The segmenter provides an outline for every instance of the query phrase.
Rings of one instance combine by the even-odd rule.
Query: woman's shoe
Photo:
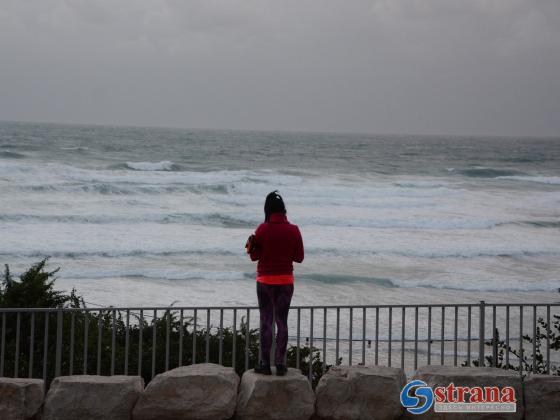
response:
[[[254,372],[258,374],[269,375],[271,375],[272,374],[270,366],[262,364],[260,364],[254,368]]]
[[[276,367],[276,375],[279,376],[283,376],[287,373],[287,369],[285,365],[281,365],[277,364]]]

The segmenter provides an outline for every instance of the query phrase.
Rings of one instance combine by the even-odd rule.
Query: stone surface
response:
[[[321,419],[336,420],[375,419],[396,419],[404,413],[399,397],[402,389],[406,382],[406,377],[403,369],[377,366],[335,366],[330,369],[320,380],[316,389],[316,416]]]
[[[526,420],[546,419],[555,420],[560,420],[560,376],[538,375],[530,375],[524,382],[525,414]]]
[[[22,379],[6,378],[0,377],[0,418],[3,420],[22,420],[34,418],[40,410],[43,400],[43,380],[35,379]]]
[[[298,420],[305,420],[310,419],[314,412],[315,396],[307,377],[301,374],[300,370],[288,369],[287,375],[279,377],[275,375],[275,368],[272,368],[274,374],[269,376],[257,374],[252,370],[245,372],[242,378],[238,396],[236,418],[243,420],[255,420],[260,419],[279,420],[283,419]]]
[[[130,420],[132,410],[144,387],[144,380],[138,376],[109,376],[77,375],[75,376],[64,376],[56,378],[52,382],[45,401],[44,412],[44,420],[67,420],[71,419],[82,420]]]
[[[196,364],[194,365],[180,367],[156,376],[148,385],[138,401],[133,412],[133,419],[138,420],[152,420],[221,419],[228,419],[234,416],[239,378],[233,369],[214,364]]]
[[[447,387],[451,382],[456,386],[478,386],[482,387],[495,386],[501,387],[510,386],[514,388],[517,401],[517,413],[436,413],[432,407],[428,412],[422,415],[423,418],[440,419],[522,419],[524,414],[524,410],[521,377],[518,373],[497,368],[483,367],[467,367],[433,366],[425,366],[418,369],[411,380],[415,379],[419,379],[427,383],[429,387],[442,386]],[[416,418],[419,416],[409,415]]]

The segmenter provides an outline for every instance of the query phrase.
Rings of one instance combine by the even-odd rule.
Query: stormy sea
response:
[[[49,268],[61,267],[55,287],[64,290],[76,289],[90,305],[255,305],[255,266],[245,254],[245,240],[263,220],[264,197],[271,191],[278,190],[286,202],[289,220],[301,228],[305,246],[305,262],[295,267],[296,286],[293,304],[469,303],[484,299],[491,302],[556,302],[560,300],[560,138],[422,136],[172,129],[0,122],[0,261],[17,274],[49,255]]]

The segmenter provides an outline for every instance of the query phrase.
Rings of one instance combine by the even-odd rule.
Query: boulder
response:
[[[215,364],[195,364],[174,369],[158,375],[150,382],[142,394],[133,412],[133,419],[138,420],[151,420],[222,419],[228,419],[234,416],[239,378],[233,369]]]
[[[449,413],[435,412],[434,406],[422,416],[433,419],[523,419],[524,411],[521,376],[517,373],[498,368],[484,367],[463,367],[441,366],[430,365],[422,367],[417,370],[411,380],[419,379],[423,381],[432,388],[439,386],[447,387],[451,382],[456,386],[481,387],[500,387],[511,386],[515,391],[515,397],[517,401],[515,413],[508,412],[504,413],[493,412],[461,413],[447,412]]]
[[[404,371],[398,368],[375,366],[335,366],[322,376],[316,389],[316,415],[318,419],[333,420],[376,419],[394,419],[400,417],[403,413],[403,407],[400,402],[400,393],[406,382],[406,377]]]
[[[44,420],[66,420],[70,419],[83,420],[130,420],[132,410],[144,387],[144,380],[138,376],[111,376],[77,375],[75,376],[62,376],[54,379],[47,394],[44,409]]]
[[[275,368],[271,368],[274,374],[269,376],[257,374],[252,370],[245,372],[242,378],[237,403],[236,419],[245,420],[267,419],[272,420],[305,420],[310,419],[314,412],[315,396],[311,386],[306,376],[302,375],[300,371],[295,369],[288,369],[286,376],[275,376]]]
[[[43,402],[43,390],[44,384],[43,380],[36,379],[8,378],[0,377],[0,418],[3,420],[24,420],[36,418]]]
[[[538,375],[532,375],[524,380],[525,415],[526,420],[543,419],[560,420],[560,376]]]

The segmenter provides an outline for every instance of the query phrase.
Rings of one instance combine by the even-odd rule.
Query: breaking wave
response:
[[[21,159],[26,158],[26,155],[25,155],[21,153],[9,151],[0,151],[0,158],[13,159]]]
[[[458,173],[467,177],[478,178],[497,178],[509,176],[515,176],[526,175],[523,173],[518,171],[507,169],[499,169],[483,167],[474,167],[472,168],[450,171]]]
[[[555,177],[535,176],[500,176],[499,179],[502,179],[520,181],[533,182],[547,184],[556,185],[560,185],[560,177]]]
[[[126,162],[125,165],[129,169],[141,171],[172,171],[179,170],[179,166],[170,161],[161,161],[159,162]]]
[[[183,270],[178,268],[164,269],[146,269],[130,270],[131,269],[116,270],[107,269],[95,270],[61,270],[60,276],[64,278],[79,279],[96,279],[119,278],[154,279],[171,280],[228,280],[233,281],[237,280],[254,279],[254,273],[246,273],[234,271],[217,271],[195,270]]]

